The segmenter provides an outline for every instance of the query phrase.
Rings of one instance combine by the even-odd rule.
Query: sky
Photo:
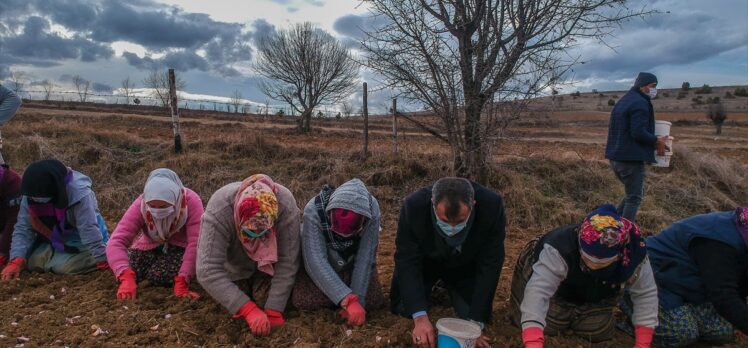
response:
[[[361,36],[360,28],[370,24],[366,5],[357,0],[57,0],[1,0],[0,5],[0,81],[7,83],[10,72],[22,72],[30,86],[49,79],[64,89],[76,74],[92,82],[95,92],[106,93],[119,87],[122,79],[129,77],[139,88],[149,69],[173,67],[186,82],[186,91],[195,95],[231,96],[236,89],[247,99],[260,103],[267,99],[256,87],[257,78],[252,69],[255,40],[296,23],[311,21],[352,48]],[[581,41],[570,53],[583,61],[566,77],[571,83],[562,92],[628,89],[638,71],[649,71],[658,75],[660,88],[678,87],[686,80],[693,85],[748,85],[748,0],[651,0],[644,2],[634,1],[660,13],[625,23],[608,38],[605,43]],[[389,97],[388,91],[377,91],[370,98],[370,104],[383,107]]]

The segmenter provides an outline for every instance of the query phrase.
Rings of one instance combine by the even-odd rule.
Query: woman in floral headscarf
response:
[[[633,302],[633,323],[636,328],[636,348],[649,348],[657,321],[657,290],[651,267],[646,256],[646,247],[637,226],[628,220],[619,216],[613,206],[608,204],[600,206],[587,216],[581,225],[577,224],[560,227],[529,243],[521,253],[514,274],[511,292],[512,320],[523,329],[523,341],[526,347],[543,347],[544,334],[555,335],[569,330],[593,343],[611,339],[615,330],[613,310],[625,287]]]
[[[736,333],[744,338],[748,331],[748,306],[745,301],[748,296],[748,206],[733,211],[717,212],[693,216],[677,222],[656,235],[647,239],[648,250],[658,287],[660,324],[656,330],[655,341],[662,346],[673,347],[687,346],[701,340],[712,344],[721,344],[733,341]]]
[[[138,281],[149,280],[152,285],[161,286],[173,286],[173,292],[177,297],[196,298],[200,296],[190,291],[188,285],[195,273],[197,243],[200,229],[200,222],[203,211],[203,204],[198,194],[184,186],[176,173],[166,168],[153,170],[147,179],[143,193],[133,203],[119,222],[106,248],[107,258],[116,278],[120,283],[117,293],[117,299],[135,299]]]
[[[283,313],[292,290],[300,263],[300,211],[291,192],[264,174],[256,174],[242,181],[227,185],[217,191],[209,201],[202,222],[202,229],[198,245],[197,278],[207,292],[237,318],[244,318],[254,336],[269,336],[272,327],[280,326],[285,323]],[[270,283],[263,309],[258,306],[261,294],[260,289],[269,278]],[[239,288],[241,284],[248,285],[248,295]]]

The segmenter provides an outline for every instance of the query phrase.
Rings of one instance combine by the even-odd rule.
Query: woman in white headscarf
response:
[[[158,286],[174,286],[174,294],[178,297],[197,298],[199,294],[189,291],[189,282],[195,275],[197,243],[200,230],[200,222],[204,209],[199,195],[183,185],[176,173],[168,169],[163,168],[152,171],[146,183],[143,194],[134,201],[116,227],[106,248],[107,258],[116,278],[120,283],[117,293],[117,299],[136,299],[137,281],[149,280],[151,284]]]

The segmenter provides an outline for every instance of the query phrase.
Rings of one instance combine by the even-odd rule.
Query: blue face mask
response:
[[[469,217],[463,222],[453,226],[441,220],[437,216],[436,221],[437,225],[446,236],[451,237],[455,235],[464,230],[469,220]]]

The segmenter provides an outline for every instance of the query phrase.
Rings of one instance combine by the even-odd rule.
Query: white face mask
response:
[[[650,89],[649,87],[649,93],[648,93],[651,99],[652,99],[656,98],[657,94],[657,89],[655,87],[651,87]]]
[[[43,204],[51,202],[52,198],[50,197],[28,197],[32,202]]]
[[[154,219],[158,219],[158,220],[167,218],[168,217],[172,214],[174,213],[174,207],[172,206],[167,207],[163,208],[154,208],[149,206],[147,209],[150,212]]]

